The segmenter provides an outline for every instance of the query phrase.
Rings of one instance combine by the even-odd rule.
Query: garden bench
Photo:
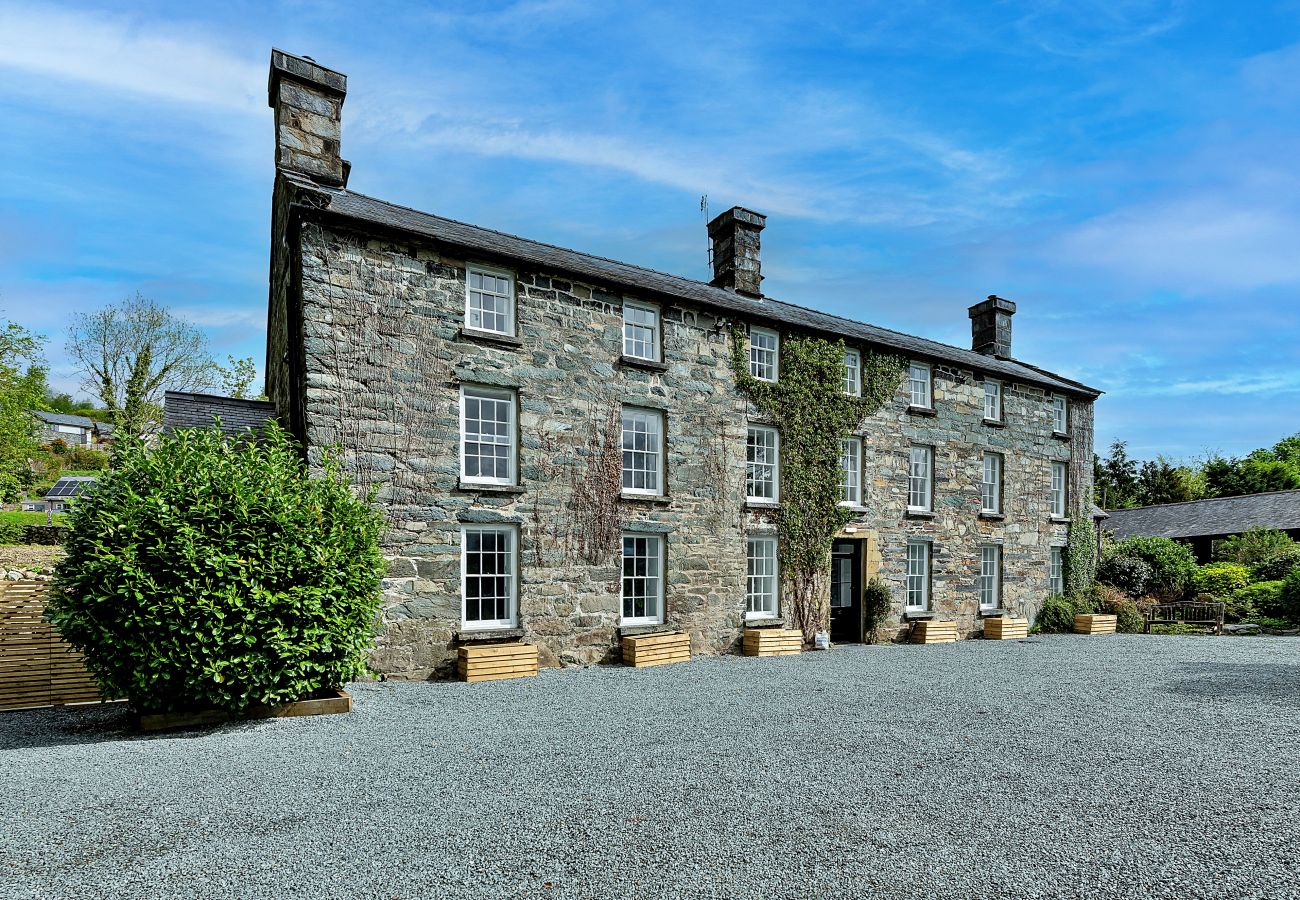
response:
[[[1219,635],[1223,634],[1225,604],[1221,602],[1185,601],[1149,606],[1144,613],[1144,633],[1149,633],[1152,625],[1157,624],[1173,625],[1178,624],[1202,625],[1214,627]]]

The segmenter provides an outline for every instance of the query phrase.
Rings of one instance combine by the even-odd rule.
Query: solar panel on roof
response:
[[[46,494],[46,498],[55,498],[74,497],[80,495],[88,485],[94,482],[95,478],[83,477],[66,477],[58,480]]]

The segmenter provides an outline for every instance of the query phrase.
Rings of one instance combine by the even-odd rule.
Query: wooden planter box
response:
[[[765,628],[748,628],[744,630],[743,645],[743,655],[757,657],[795,655],[802,653],[803,643],[802,631],[795,629]]]
[[[250,720],[283,717],[297,717],[346,713],[352,711],[352,699],[346,691],[338,690],[323,693],[319,696],[275,707],[253,706],[240,715],[234,715],[225,711],[212,709],[183,712],[140,714],[136,716],[137,728],[145,732],[210,726],[234,720]]]
[[[1117,630],[1117,617],[1113,614],[1077,614],[1074,619],[1074,632],[1080,634],[1115,634]]]
[[[934,644],[955,642],[957,638],[956,621],[920,620],[913,624],[910,635],[910,642],[916,644]]]
[[[690,636],[684,633],[671,632],[623,637],[622,642],[623,661],[627,666],[644,667],[689,661],[691,657]]]
[[[1021,618],[997,617],[984,618],[984,638],[994,640],[1011,640],[1027,638],[1028,633],[1028,620]]]
[[[539,671],[538,647],[521,643],[462,645],[458,652],[458,673],[465,682],[478,682],[536,676]]]

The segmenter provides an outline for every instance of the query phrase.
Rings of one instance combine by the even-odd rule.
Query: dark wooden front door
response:
[[[861,541],[835,541],[832,548],[830,602],[831,626],[831,642],[862,642]]]

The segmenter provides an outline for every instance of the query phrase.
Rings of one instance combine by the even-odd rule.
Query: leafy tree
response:
[[[1143,462],[1140,468],[1136,493],[1137,505],[1144,506],[1195,500],[1203,498],[1203,490],[1196,473],[1187,466],[1175,465],[1162,456],[1155,460]]]
[[[94,313],[76,315],[69,331],[68,352],[79,365],[87,390],[96,395],[116,424],[121,438],[127,438],[149,432],[161,421],[162,397],[166,390],[204,390],[213,384],[216,372],[201,331],[140,294]]]
[[[1300,488],[1300,469],[1273,455],[1272,451],[1259,450],[1243,459],[1227,459],[1217,456],[1207,460],[1204,467],[1207,495],[1211,497],[1237,496]]]
[[[0,501],[10,502],[33,481],[31,458],[38,448],[39,426],[30,411],[44,407],[46,370],[39,364],[42,340],[17,323],[6,321],[0,326]]]
[[[241,399],[249,397],[252,383],[256,379],[257,371],[253,357],[236,358],[228,354],[228,366],[218,368],[224,393],[228,396]]]
[[[1282,557],[1289,557],[1300,551],[1300,547],[1283,531],[1257,527],[1240,534],[1231,536],[1215,544],[1213,556],[1216,561],[1237,563],[1248,566],[1254,566]]]
[[[55,394],[47,390],[45,397],[45,408],[52,412],[74,415],[81,415],[96,419],[101,418],[104,414],[89,400],[74,400],[70,394],[64,393]]]
[[[1138,461],[1129,458],[1127,452],[1127,442],[1116,439],[1111,445],[1108,456],[1103,460],[1094,459],[1094,488],[1095,502],[1104,509],[1130,508],[1138,504]]]

